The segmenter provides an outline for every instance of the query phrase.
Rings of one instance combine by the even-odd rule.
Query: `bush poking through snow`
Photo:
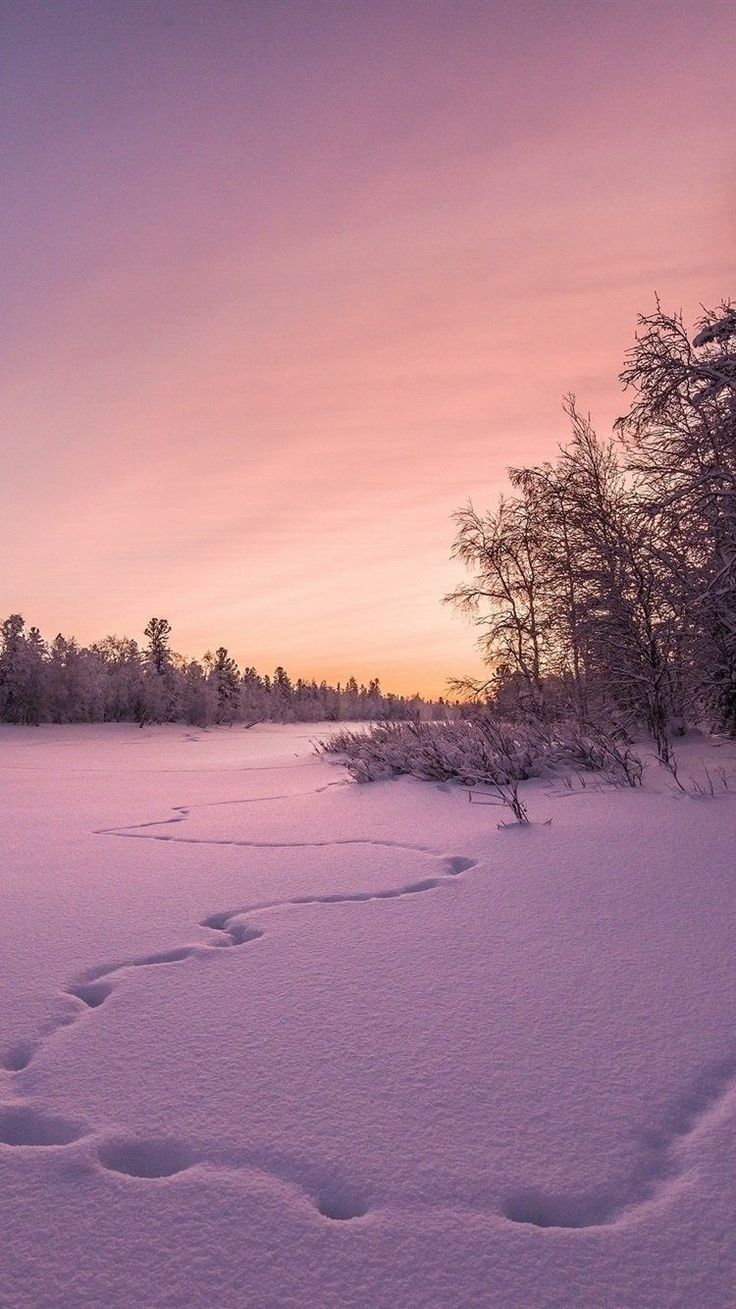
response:
[[[543,760],[537,733],[528,727],[503,725],[489,713],[480,712],[471,718],[447,722],[384,722],[366,730],[345,730],[318,744],[321,752],[344,755],[347,769],[356,781],[367,782],[404,774],[431,781],[456,781],[466,786],[506,784],[527,778],[539,772]]]
[[[483,804],[497,804],[502,803],[510,809],[519,824],[528,824],[530,820],[527,810],[519,794],[519,784],[517,779],[506,783],[496,783],[494,788],[496,799],[485,798],[488,793],[468,790],[468,798],[470,803]],[[500,821],[497,825],[500,829],[509,825]]]
[[[611,727],[605,727],[598,723],[587,723],[583,728],[576,723],[563,722],[548,730],[547,739],[549,752],[546,761],[549,765],[571,766],[601,774],[611,784],[628,786],[634,788],[642,784],[643,764],[634,752],[632,744],[624,734]]]
[[[461,782],[468,787],[483,785],[491,788],[500,801],[510,809],[518,823],[529,823],[527,811],[518,793],[518,782],[540,770],[539,736],[529,728],[504,726],[488,712],[480,712],[471,718],[452,722],[426,722],[382,723],[367,731],[345,731],[320,744],[322,751],[344,755],[347,769],[356,781],[365,782],[406,773],[423,780],[449,780]]]
[[[713,797],[730,791],[729,777],[725,769],[719,768],[714,769],[715,777],[702,760],[703,779],[690,776],[688,785],[683,784],[679,776],[678,763],[673,753],[666,766],[674,780],[677,789],[681,793],[695,797]]]
[[[448,722],[385,722],[364,730],[346,730],[317,745],[321,752],[341,755],[350,774],[358,782],[369,782],[403,774],[430,781],[455,781],[469,788],[483,786],[490,788],[513,813],[519,823],[529,821],[518,793],[518,783],[547,769],[571,768],[595,771],[612,785],[640,786],[643,769],[629,742],[611,730],[592,724],[583,729],[571,723],[560,723],[551,728],[537,724],[504,724],[485,709],[469,717]]]

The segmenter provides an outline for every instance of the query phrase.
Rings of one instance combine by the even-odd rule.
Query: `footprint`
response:
[[[72,995],[83,1002],[89,1008],[98,1008],[112,993],[113,987],[111,983],[96,981],[98,982],[80,983],[68,987],[68,994]]]
[[[246,923],[242,923],[232,922],[226,928],[222,929],[230,939],[218,944],[233,946],[238,946],[263,937],[265,932]]]
[[[239,914],[245,911],[231,910],[216,913],[201,921],[200,926],[220,933],[224,939],[208,942],[209,947],[218,948],[238,946],[262,938],[265,934],[263,930],[243,921],[237,922]]]
[[[543,1228],[558,1228],[577,1229],[602,1225],[609,1222],[616,1213],[616,1207],[604,1199],[562,1197],[529,1191],[517,1194],[508,1201],[503,1211],[505,1217],[511,1222]]]
[[[5,1049],[0,1057],[0,1066],[6,1070],[12,1072],[20,1071],[28,1066],[36,1051],[37,1045],[27,1041],[19,1041]]]
[[[448,876],[457,876],[474,868],[477,864],[477,860],[459,856],[452,856],[445,859],[445,865]]]
[[[162,1138],[134,1138],[130,1139],[117,1139],[100,1144],[97,1156],[104,1167],[114,1172],[141,1179],[154,1179],[170,1177],[192,1167],[197,1161],[193,1150],[186,1144],[172,1139]]]
[[[357,1190],[350,1186],[334,1183],[325,1187],[316,1197],[316,1207],[322,1216],[333,1221],[348,1221],[360,1218],[366,1215],[368,1211],[368,1205],[365,1199]]]
[[[0,1108],[0,1143],[10,1146],[22,1146],[43,1147],[65,1145],[77,1140],[84,1133],[79,1125],[63,1118],[41,1113],[32,1107],[24,1105],[13,1105]]]
[[[215,913],[202,920],[200,926],[207,928],[211,928],[215,930],[226,930],[229,920],[234,916],[237,911],[227,910]]]

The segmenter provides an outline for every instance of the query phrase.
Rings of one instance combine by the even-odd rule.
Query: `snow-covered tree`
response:
[[[239,671],[235,661],[224,647],[219,647],[212,661],[209,679],[214,693],[216,721],[220,723],[233,723],[239,715],[241,683]]]
[[[637,490],[656,526],[660,569],[677,607],[684,677],[698,707],[710,713],[720,725],[736,731],[736,310],[728,301],[705,313],[691,342],[681,316],[664,314],[658,303],[655,314],[639,319],[640,329],[621,380],[635,395],[630,411],[618,424],[630,451],[630,466],[637,479]]]
[[[142,651],[134,639],[109,635],[86,648],[59,633],[48,647],[37,628],[27,629],[21,615],[10,615],[0,626],[0,721],[19,723],[53,722],[136,721],[142,724],[181,721],[202,725],[242,722],[249,726],[261,721],[330,721],[350,719],[408,718],[419,711],[416,700],[382,695],[377,678],[366,688],[351,677],[343,688],[298,678],[295,683],[281,665],[270,678],[247,666],[241,678],[235,661],[223,646],[199,661],[184,659],[171,650],[171,627],[166,619],[152,618],[145,628],[146,644]]]

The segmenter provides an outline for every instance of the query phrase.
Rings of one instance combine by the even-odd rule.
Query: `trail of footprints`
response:
[[[736,1055],[707,1065],[687,1092],[674,1101],[660,1129],[642,1134],[640,1139],[641,1151],[639,1163],[625,1187],[620,1189],[602,1187],[591,1194],[554,1195],[527,1190],[508,1196],[503,1212],[510,1221],[540,1228],[586,1229],[613,1225],[654,1203],[666,1199],[667,1195],[689,1171],[685,1148],[725,1110],[736,1087]]]
[[[333,1174],[320,1180],[304,1174],[304,1165],[287,1157],[264,1159],[244,1151],[224,1153],[221,1149],[156,1137],[95,1137],[86,1125],[45,1111],[19,1098],[0,1107],[0,1147],[63,1148],[88,1138],[94,1141],[98,1163],[111,1172],[146,1181],[166,1179],[199,1166],[263,1175],[308,1199],[322,1216],[334,1222],[362,1218],[369,1210],[367,1199],[351,1181]],[[526,1190],[508,1195],[499,1216],[513,1223],[544,1229],[587,1229],[612,1225],[661,1198],[687,1171],[682,1148],[717,1116],[736,1087],[736,1055],[705,1068],[695,1084],[672,1107],[660,1131],[642,1138],[640,1164],[626,1187],[618,1191],[602,1189],[589,1195],[553,1195]],[[251,915],[304,906],[349,904],[398,899],[433,891],[476,867],[478,861],[392,841],[362,841],[273,844],[285,846],[359,844],[397,847],[439,858],[442,870],[437,875],[383,890],[303,896],[260,902],[210,914],[198,925],[208,933],[205,941],[90,968],[67,985],[66,994],[77,1001],[79,1008],[56,1021],[35,1041],[17,1041],[0,1053],[0,1066],[13,1077],[25,1070],[47,1039],[100,1007],[133,969],[176,964],[223,949],[242,947],[264,937],[264,929],[247,920]],[[146,835],[137,829],[105,829],[109,835]],[[182,823],[190,811],[182,806],[168,823]],[[217,841],[211,844],[257,845],[266,843]],[[177,839],[149,834],[148,839]],[[164,825],[160,821],[139,827]]]
[[[361,1191],[345,1178],[331,1174],[320,1181],[304,1176],[304,1165],[286,1157],[265,1160],[246,1152],[228,1152],[162,1137],[115,1137],[99,1139],[84,1124],[46,1111],[21,1099],[22,1087],[17,1087],[19,1098],[0,1107],[0,1146],[33,1148],[66,1147],[89,1138],[94,1140],[98,1162],[109,1171],[137,1179],[166,1179],[200,1165],[222,1170],[243,1170],[275,1179],[288,1188],[307,1196],[320,1214],[333,1222],[360,1218],[368,1212],[368,1204]],[[460,856],[446,856],[415,846],[401,847],[432,854],[441,861],[442,871],[435,876],[383,890],[293,897],[257,903],[208,915],[199,925],[208,934],[204,941],[89,968],[68,984],[65,994],[78,1002],[78,1007],[49,1026],[36,1041],[20,1041],[10,1045],[0,1055],[0,1067],[14,1077],[27,1067],[46,1041],[102,1005],[131,970],[161,965],[173,965],[228,948],[238,948],[264,937],[264,930],[247,920],[249,915],[305,906],[347,904],[399,899],[433,890],[475,867],[478,861]],[[182,807],[170,822],[182,822],[188,811]],[[352,843],[389,845],[394,843],[366,841]]]

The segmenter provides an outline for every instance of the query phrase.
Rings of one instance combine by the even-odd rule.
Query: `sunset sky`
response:
[[[736,193],[736,3],[380,0],[6,0],[0,9],[0,134],[3,152],[0,611],[20,611],[52,638],[59,629],[86,642],[110,632],[139,636],[151,613],[170,618],[176,649],[190,656],[224,643],[240,664],[332,679],[378,675],[387,689],[440,692],[447,677],[478,671],[472,631],[439,601],[463,574],[450,560],[453,510],[469,496],[483,507],[504,487],[506,465],[549,457],[567,433],[559,398],[573,390],[602,431],[625,406],[616,378],[640,312],[652,309],[655,295],[693,319],[699,307],[734,293]]]

